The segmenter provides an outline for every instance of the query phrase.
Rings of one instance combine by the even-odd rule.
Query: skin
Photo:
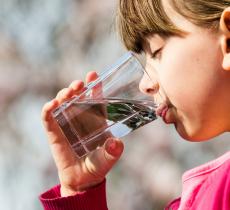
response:
[[[176,13],[164,0],[164,7],[175,25],[189,33],[182,37],[174,36],[164,39],[158,35],[151,35],[147,37],[143,47],[146,55],[147,61],[146,71],[156,82],[151,84],[142,79],[140,85],[140,89],[145,93],[154,96],[154,90],[157,86],[164,101],[168,104],[169,109],[164,120],[168,124],[173,123],[178,133],[185,139],[192,141],[201,141],[209,139],[230,129],[230,111],[229,113],[230,99],[229,95],[230,87],[230,71],[228,71],[229,65],[224,63],[224,59],[227,55],[224,45],[229,32],[221,21],[221,29],[217,34],[210,30],[196,26]],[[225,12],[229,13],[229,9]]]
[[[85,87],[83,81],[77,80],[71,83],[68,87],[61,90],[57,94],[56,98],[45,104],[42,110],[42,118],[45,130],[48,138],[48,142],[57,168],[61,186],[61,196],[68,196],[73,195],[86,189],[94,186],[100,183],[104,180],[105,176],[119,158],[122,153],[123,149],[123,143],[118,139],[108,138],[104,145],[104,146],[96,150],[86,157],[81,159],[78,159],[69,146],[58,125],[52,116],[52,111],[65,101],[71,99],[74,95],[78,95],[84,91]],[[96,72],[89,72],[86,77],[86,85],[98,77]]]
[[[217,34],[210,31],[193,25],[184,18],[175,13],[167,1],[163,1],[165,10],[179,28],[185,29],[189,33],[184,37],[171,37],[165,40],[157,35],[148,36],[144,45],[147,61],[146,69],[154,83],[147,82],[144,76],[140,84],[140,88],[144,93],[155,97],[156,93],[160,93],[162,102],[167,103],[170,108],[166,115],[165,119],[166,123],[173,123],[178,133],[184,138],[193,141],[202,141],[213,137],[219,134],[230,130],[230,99],[229,95],[230,87],[230,56],[227,41],[230,37],[229,27],[230,17],[230,7],[223,12],[220,22],[220,29]],[[73,153],[58,126],[56,122],[51,115],[52,111],[65,101],[76,95],[78,95],[85,90],[85,86],[82,80],[77,80],[72,82],[69,86],[60,91],[54,99],[44,105],[42,112],[42,118],[44,126],[53,157],[57,168],[61,186],[61,196],[67,196],[72,195],[101,183],[109,171],[117,161],[122,154],[124,146],[120,140],[111,138],[106,141],[103,147],[99,148],[83,159],[78,159]],[[86,77],[86,85],[98,77],[96,72],[90,72]],[[153,60],[152,56],[153,52],[157,51],[162,48]]]

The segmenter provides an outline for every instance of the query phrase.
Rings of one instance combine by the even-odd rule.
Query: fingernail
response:
[[[115,154],[116,156],[117,151],[116,150],[118,141],[117,143],[117,140],[111,138],[107,140],[106,147],[106,151],[110,154],[114,156]]]

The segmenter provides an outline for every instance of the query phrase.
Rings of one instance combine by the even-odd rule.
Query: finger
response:
[[[90,82],[94,81],[99,77],[96,71],[91,71],[87,73],[86,78],[86,82],[87,86]]]
[[[42,119],[45,126],[47,130],[50,130],[51,129],[49,125],[51,125],[52,124],[54,120],[52,116],[52,111],[56,109],[59,105],[58,101],[55,99],[51,100],[53,101],[48,102],[43,106],[41,114]]]
[[[59,102],[55,99],[53,99],[53,100],[45,104],[42,110],[42,118],[44,125],[45,128],[47,132],[48,141],[53,155],[54,160],[58,169],[59,170],[63,170],[61,169],[66,168],[71,165],[76,164],[76,161],[78,161],[67,140],[63,135],[56,121],[53,117],[51,112],[59,106]]]
[[[90,173],[99,178],[103,178],[118,160],[123,152],[124,148],[123,142],[122,142],[118,139],[112,138],[110,138],[105,142],[104,147],[102,147],[89,154],[89,156],[87,156],[85,160],[85,164],[89,173]]]
[[[57,143],[62,140],[64,136],[63,135],[59,126],[57,122],[54,118],[52,113],[55,109],[59,107],[59,102],[55,99],[53,99],[53,100],[45,104],[42,110],[42,119],[46,133],[47,133],[48,139],[50,145],[53,144]]]
[[[55,110],[60,104],[58,100],[57,99],[53,99],[53,100],[45,104],[43,107],[41,115],[44,125],[47,136],[48,141],[55,163],[57,167],[58,171],[62,171],[62,170],[71,166],[75,164],[79,161],[71,148],[66,138],[63,134],[58,124],[52,115],[53,110]]]
[[[69,86],[69,88],[70,88],[74,91],[74,95],[75,93],[76,95],[82,92],[82,90],[84,87],[84,82],[80,80],[76,80],[72,82]]]
[[[113,161],[120,157],[124,149],[124,145],[122,141],[116,138],[113,138],[111,137],[107,139],[104,145],[105,159],[106,157],[107,161]]]
[[[65,88],[60,91],[58,93],[56,97],[56,98],[60,104],[66,101],[72,97],[74,93],[74,90],[71,88]]]
[[[80,80],[76,80],[72,82],[69,86],[69,88],[72,88],[73,90],[73,94],[77,96],[80,96],[80,99],[82,99],[86,96],[81,94],[88,88],[84,87],[84,82]]]
[[[102,93],[102,82],[100,82],[92,88],[91,95],[94,98],[102,98],[103,94]],[[92,71],[88,73],[86,77],[86,83],[89,84],[89,83],[94,81],[100,76],[96,73],[98,72]]]

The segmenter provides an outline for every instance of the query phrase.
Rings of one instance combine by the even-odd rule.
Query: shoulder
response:
[[[200,209],[204,210],[209,209],[209,210],[214,209],[225,210],[230,209],[230,159],[228,159],[222,164],[210,173],[207,177],[207,178],[202,185],[199,191],[193,204],[193,208],[192,209],[196,210]]]

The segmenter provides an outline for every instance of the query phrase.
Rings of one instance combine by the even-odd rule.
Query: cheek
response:
[[[191,39],[178,42],[177,46],[175,46],[168,44],[168,46],[165,50],[161,61],[159,74],[161,84],[172,103],[177,107],[183,109],[189,109],[202,104],[215,92],[215,84],[217,80],[217,69],[220,67],[217,61],[217,55],[213,52],[217,52],[217,49],[213,49],[216,47],[212,45],[213,53],[210,53],[210,41],[206,44],[203,42]],[[197,44],[195,43],[203,43],[203,45]]]
[[[166,61],[163,66],[162,64],[162,69],[160,75],[161,80],[160,81],[163,88],[167,96],[173,105],[179,109],[185,110],[192,106],[193,103],[200,98],[199,94],[201,94],[200,87],[200,81],[194,75],[196,75],[194,71],[193,72],[193,67],[195,67],[195,65],[191,60],[191,58],[188,62],[184,57],[183,60],[177,59],[176,55],[176,51],[173,57],[175,59],[171,58],[167,59],[167,63]]]

